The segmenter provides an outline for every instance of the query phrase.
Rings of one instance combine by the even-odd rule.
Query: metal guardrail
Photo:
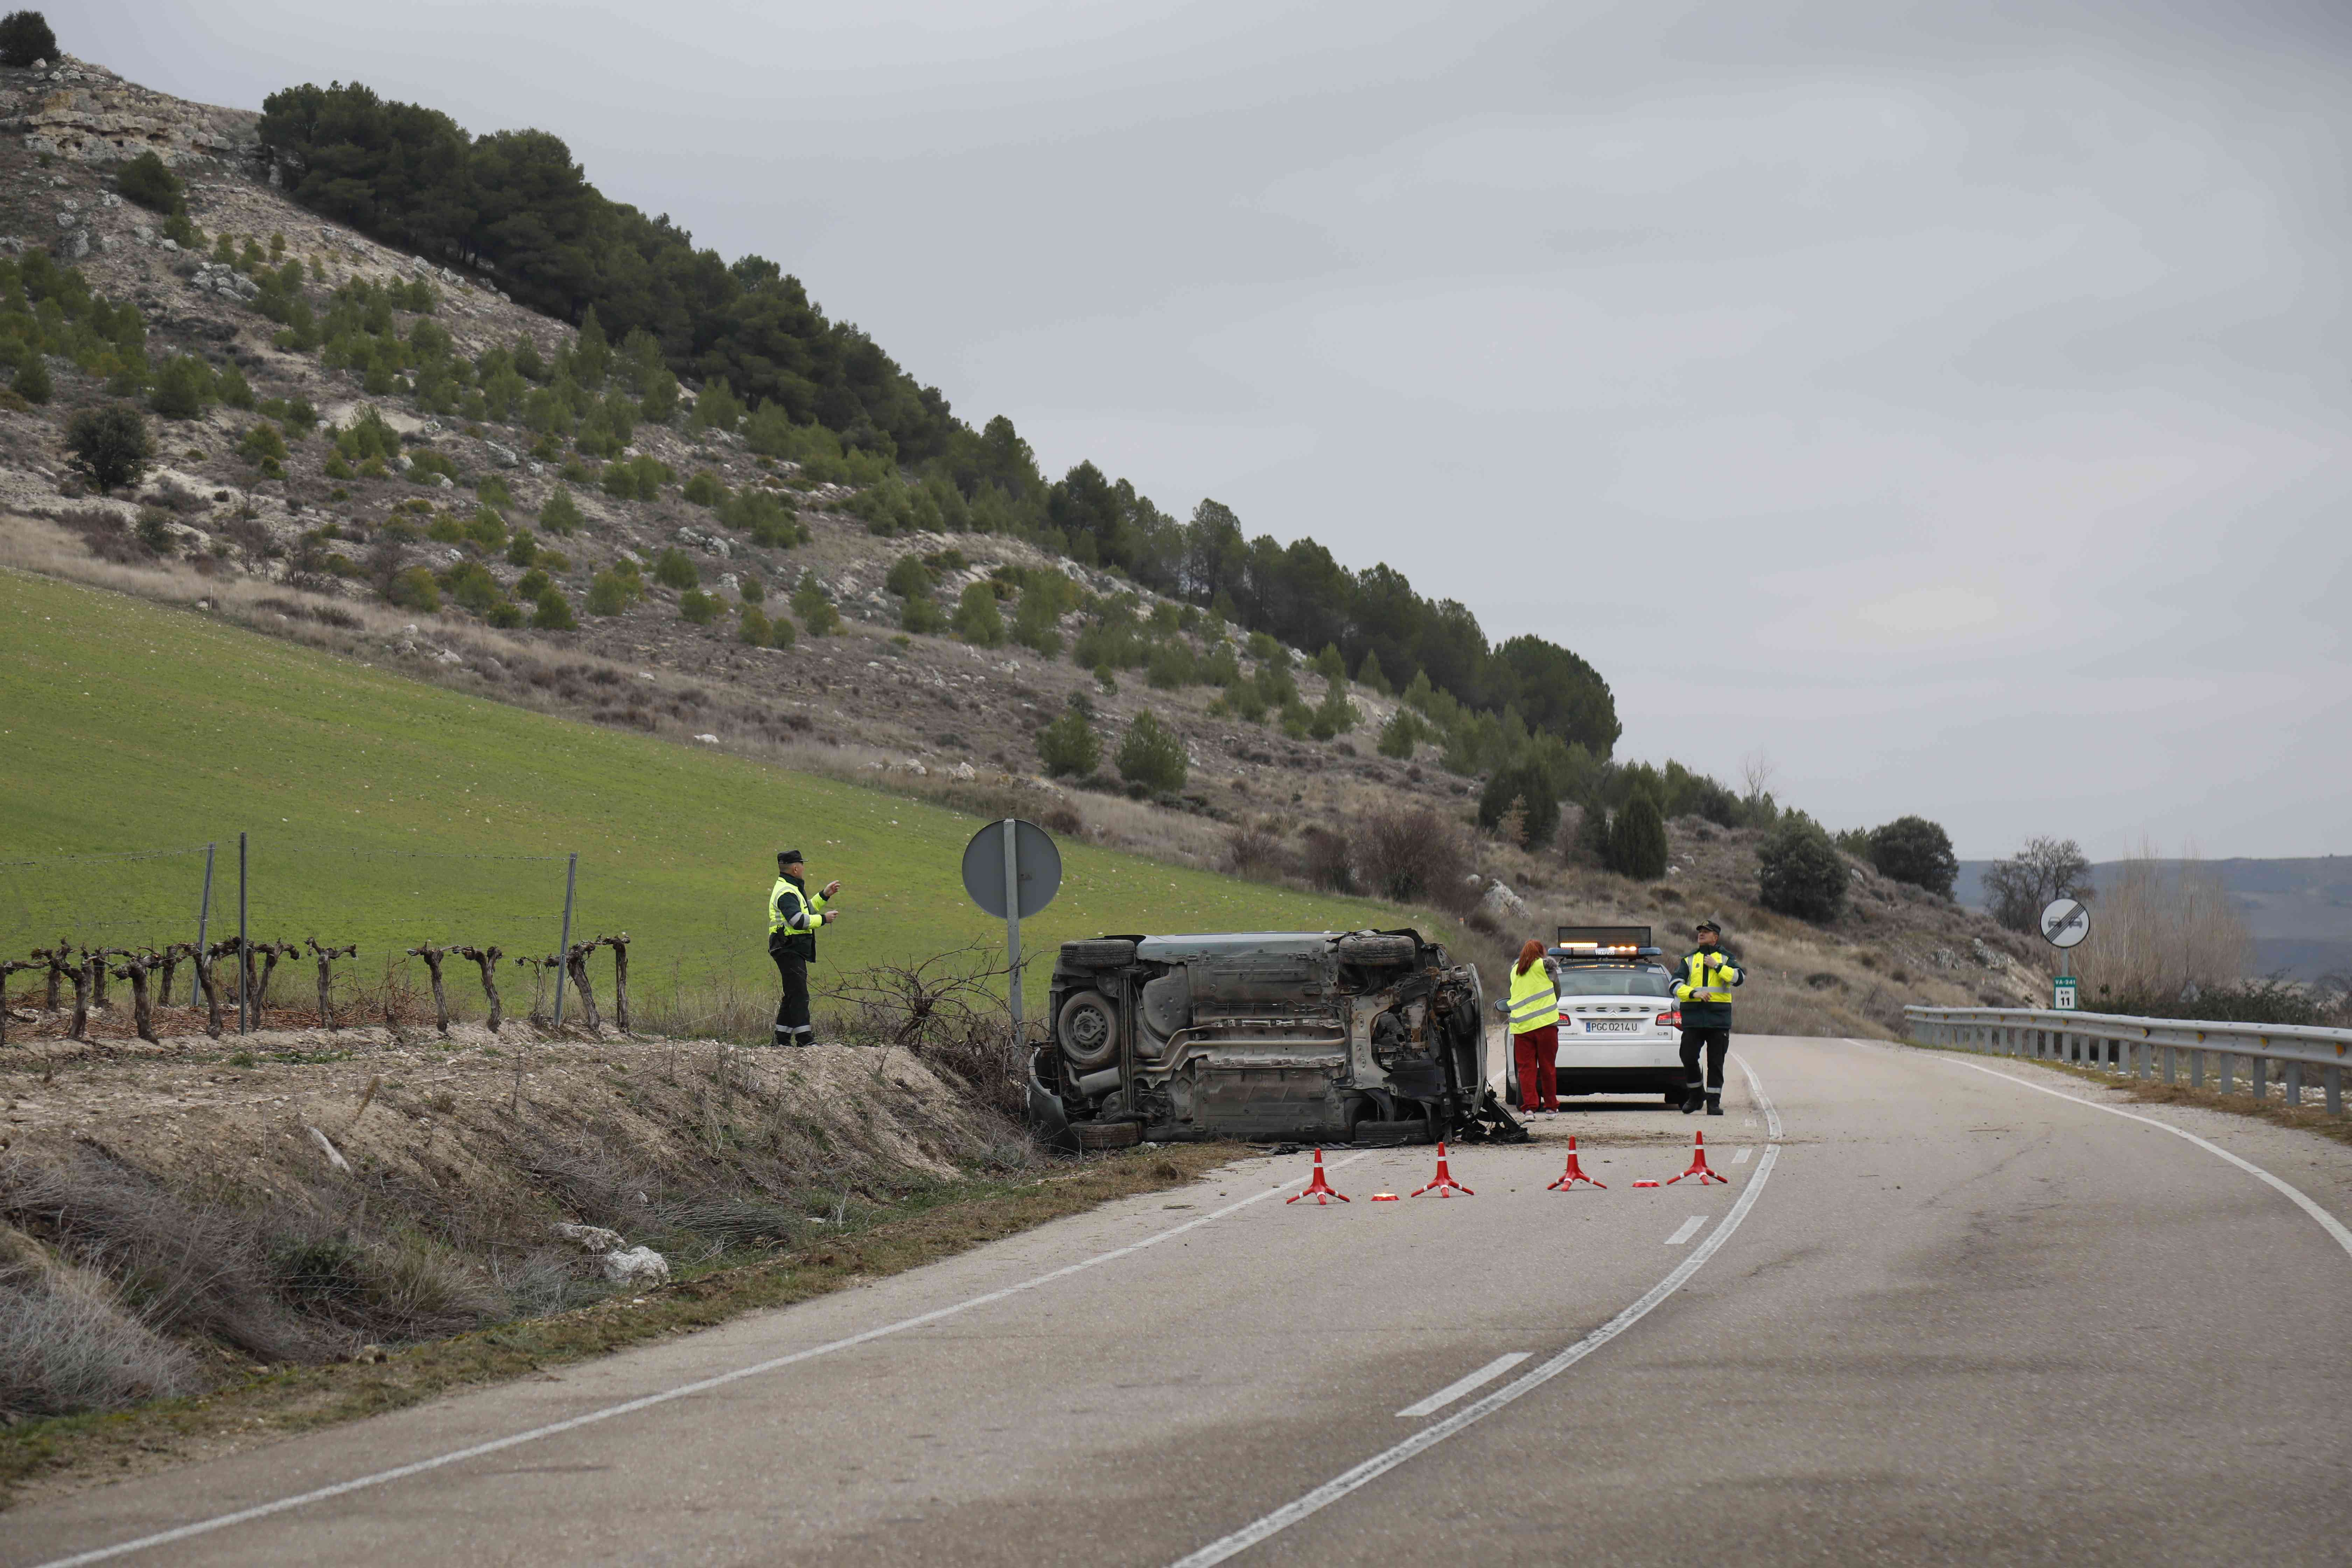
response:
[[[1979,1009],[1906,1006],[1906,1026],[1913,1042],[2064,1064],[2125,1076],[2204,1088],[2210,1074],[2218,1092],[2234,1093],[2240,1060],[2244,1061],[2246,1090],[2255,1098],[2268,1098],[2274,1075],[2284,1104],[2301,1107],[2305,1089],[2315,1079],[2328,1114],[2343,1115],[2343,1068],[2352,1058],[2352,1029],[2177,1020],[2037,1009]]]

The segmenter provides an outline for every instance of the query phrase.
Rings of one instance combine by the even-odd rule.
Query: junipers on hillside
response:
[[[1818,923],[1832,921],[1843,910],[1849,879],[1848,867],[1829,835],[1811,817],[1794,810],[1783,813],[1759,847],[1759,900],[1766,909]]]
[[[24,68],[44,59],[54,64],[60,56],[56,36],[41,12],[19,9],[0,19],[0,63],[15,68]]]
[[[153,445],[144,419],[135,408],[121,402],[79,409],[67,424],[66,444],[69,466],[102,494],[137,482],[153,458]]]
[[[1465,605],[1425,598],[1387,563],[1350,572],[1314,540],[1247,539],[1232,510],[1210,500],[1181,521],[1087,461],[1049,484],[1012,422],[999,416],[975,432],[856,328],[828,321],[797,280],[757,255],[727,262],[674,225],[604,198],[557,137],[527,130],[473,138],[444,114],[381,99],[360,84],[290,88],[268,99],[259,133],[297,201],[398,245],[486,268],[518,300],[582,326],[581,342],[551,366],[526,343],[468,366],[371,309],[365,342],[347,331],[334,359],[361,370],[378,395],[404,384],[435,413],[525,419],[547,440],[574,439],[584,453],[616,455],[632,418],[668,418],[680,374],[701,383],[688,426],[739,433],[754,453],[799,465],[802,479],[853,486],[849,509],[877,534],[962,530],[1011,533],[1303,648],[1329,648],[1374,691],[1417,679],[1479,723],[1431,710],[1452,764],[1480,772],[1516,757],[1521,735],[1549,736],[1605,759],[1621,732],[1609,686],[1575,653],[1532,636],[1492,646]],[[1299,733],[1346,729],[1346,712],[1303,710],[1295,695],[1267,704]],[[1013,635],[1042,651],[1056,636],[1027,605]],[[761,517],[754,534],[788,545],[795,526],[787,518]],[[308,337],[298,297],[283,303],[292,347]],[[975,605],[963,635],[992,639]],[[600,390],[608,377],[627,386],[629,398]],[[1080,663],[1140,668],[1103,656]]]
[[[595,308],[608,335],[644,331],[659,344],[665,368],[706,380],[723,378],[754,403],[771,399],[797,421],[887,439],[900,458],[918,461],[944,451],[950,421],[945,398],[916,383],[856,327],[828,321],[797,279],[756,255],[727,264],[677,226],[604,197],[557,137],[528,129],[472,137],[444,113],[382,99],[360,83],[289,88],[266,99],[258,133],[296,199],[315,211],[421,253],[493,268],[501,285],[517,300],[572,321]]]
[[[1916,816],[1906,816],[1875,828],[1867,836],[1867,859],[1882,875],[1922,888],[1945,899],[1951,897],[1958,863],[1947,832],[1937,824]]]

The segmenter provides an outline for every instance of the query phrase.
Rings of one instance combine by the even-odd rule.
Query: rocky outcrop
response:
[[[68,58],[49,71],[0,71],[0,128],[22,133],[32,152],[93,163],[120,162],[152,151],[169,164],[205,159],[250,160],[259,153],[257,113],[186,102],[127,83],[101,68]]]

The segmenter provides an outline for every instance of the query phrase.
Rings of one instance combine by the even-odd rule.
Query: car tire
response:
[[[1121,967],[1135,962],[1138,943],[1129,939],[1092,939],[1070,942],[1061,945],[1060,957],[1063,962],[1075,966],[1096,969]]]
[[[1066,1059],[1080,1071],[1097,1070],[1116,1059],[1118,1037],[1118,1020],[1113,1005],[1099,991],[1085,990],[1067,996],[1055,1017],[1055,1037]]]

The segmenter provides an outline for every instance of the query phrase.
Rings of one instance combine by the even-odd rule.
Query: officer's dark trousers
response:
[[[1680,1054],[1686,1088],[1696,1089],[1701,1086],[1699,1058],[1703,1047],[1706,1058],[1706,1092],[1709,1099],[1719,1101],[1723,1084],[1724,1066],[1729,1040],[1729,1028],[1695,1028],[1685,1027],[1681,1035]]]
[[[782,995],[774,1023],[773,1045],[778,1046],[804,1046],[813,1042],[806,959],[796,945],[784,941],[772,941],[769,951],[779,970]]]

